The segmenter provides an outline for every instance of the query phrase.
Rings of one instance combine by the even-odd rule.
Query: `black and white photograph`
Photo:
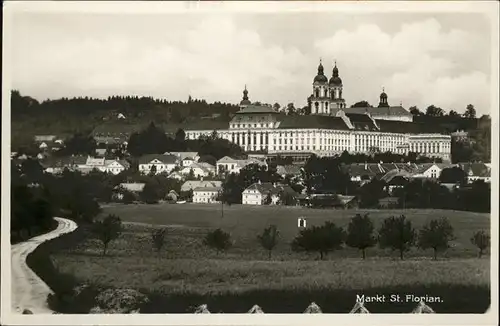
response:
[[[4,4],[2,127],[2,321],[52,323],[58,318],[110,318],[125,314],[131,318],[165,315],[158,323],[168,324],[170,316],[184,316],[219,323],[239,315],[243,320],[232,325],[259,324],[254,313],[286,318],[293,324],[308,322],[309,314],[338,315],[365,314],[364,319],[395,315],[411,322],[414,314],[429,314],[445,323],[483,325],[498,322],[498,18],[499,2],[411,2],[132,2],[34,2],[8,1]],[[450,313],[465,317],[450,319]]]

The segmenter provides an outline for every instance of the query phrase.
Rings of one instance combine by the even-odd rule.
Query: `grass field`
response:
[[[306,216],[310,225],[322,224],[326,219],[345,227],[352,216],[361,211],[325,210],[279,207],[249,207],[233,206],[224,208],[224,218],[221,218],[220,205],[120,205],[104,207],[102,215],[114,213],[127,222],[123,234],[110,245],[108,257],[100,256],[100,243],[83,235],[84,229],[48,244],[52,261],[61,273],[74,275],[79,281],[105,286],[124,287],[139,289],[151,295],[154,303],[148,312],[186,312],[189,306],[208,302],[217,309],[227,312],[242,312],[256,303],[269,312],[301,312],[313,300],[331,312],[343,312],[354,304],[356,294],[398,293],[437,296],[443,297],[443,302],[432,305],[437,312],[483,312],[489,304],[490,265],[488,256],[478,260],[476,251],[469,239],[474,231],[489,230],[490,217],[485,214],[451,211],[421,210],[405,210],[404,214],[419,228],[429,219],[446,216],[450,219],[457,237],[452,247],[435,261],[431,261],[431,253],[414,250],[407,255],[408,259],[400,262],[397,254],[377,248],[367,250],[367,259],[363,262],[357,250],[346,248],[328,255],[326,261],[318,261],[316,254],[299,254],[291,252],[289,243],[297,233],[297,217]],[[230,232],[235,243],[227,253],[219,255],[202,245],[202,239],[209,230],[218,227]],[[281,241],[270,262],[256,240],[256,235],[269,224],[276,224],[281,231]],[[167,244],[161,253],[154,252],[151,243],[151,232],[155,227],[168,227]],[[386,217],[404,212],[392,210],[388,211],[368,211],[376,226]],[[396,306],[374,306],[375,312],[409,312],[411,304]]]
[[[489,230],[490,226],[489,214],[440,210],[342,210],[310,209],[299,207],[265,206],[260,207],[236,205],[224,206],[224,217],[221,217],[221,205],[199,204],[176,205],[172,204],[162,204],[160,205],[119,205],[104,207],[102,215],[116,214],[125,222],[141,223],[168,227],[170,244],[167,249],[172,256],[178,258],[195,258],[215,256],[215,252],[208,250],[201,243],[203,236],[211,229],[220,228],[230,233],[234,242],[233,248],[224,256],[229,259],[266,259],[266,254],[260,247],[256,237],[263,229],[271,224],[276,224],[280,232],[280,242],[276,248],[275,259],[311,259],[310,255],[301,255],[291,252],[290,243],[298,233],[297,222],[298,217],[306,217],[308,226],[322,224],[326,221],[331,221],[342,227],[346,228],[351,218],[357,213],[369,213],[377,230],[384,218],[405,214],[412,222],[416,229],[420,229],[425,223],[434,218],[447,217],[453,226],[456,238],[449,250],[441,254],[447,257],[458,257],[462,258],[475,257],[478,251],[469,240],[474,232],[480,230]],[[359,257],[360,253],[356,249],[346,248],[329,255],[333,257]],[[381,250],[375,247],[367,250],[367,256],[398,256],[389,250]],[[431,256],[433,251],[412,250],[407,256]],[[151,237],[146,231],[143,235],[146,241]]]

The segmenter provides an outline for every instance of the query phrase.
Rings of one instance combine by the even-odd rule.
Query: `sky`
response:
[[[344,85],[343,94],[348,106],[363,99],[376,106],[383,87],[391,105],[416,106],[423,110],[432,103],[448,111],[452,109],[462,113],[468,104],[473,104],[479,114],[489,114],[491,83],[490,24],[481,14],[451,13],[434,14],[420,13],[379,13],[375,14],[326,12],[276,12],[263,13],[233,12],[145,14],[17,13],[13,15],[10,31],[12,39],[12,88],[39,100],[78,96],[107,97],[113,95],[135,95],[186,101],[188,97],[239,104],[244,86],[248,88],[250,100],[285,105],[291,102],[298,108],[306,105],[321,57],[327,77],[331,77],[335,60]]]

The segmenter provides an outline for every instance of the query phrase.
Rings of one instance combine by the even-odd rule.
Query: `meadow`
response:
[[[149,294],[152,299],[151,307],[144,312],[187,312],[193,304],[210,303],[213,309],[228,312],[243,312],[256,303],[262,306],[266,312],[301,312],[311,301],[315,301],[327,312],[346,312],[353,304],[357,294],[408,294],[440,296],[444,302],[431,305],[438,312],[483,312],[489,304],[490,265],[489,254],[479,260],[476,249],[469,240],[474,231],[489,230],[490,219],[488,214],[452,211],[422,210],[322,210],[291,207],[259,207],[225,206],[222,218],[220,205],[172,204],[154,205],[115,205],[103,207],[102,216],[113,214],[119,215],[125,225],[122,235],[110,245],[107,256],[101,256],[101,244],[87,235],[85,228],[47,244],[52,262],[60,273],[74,276],[79,282],[105,286],[134,288]],[[439,255],[437,261],[431,260],[432,252],[412,249],[401,262],[397,253],[375,247],[367,250],[367,259],[362,261],[360,251],[350,248],[344,248],[329,254],[324,261],[319,261],[317,254],[295,253],[290,250],[290,242],[298,234],[297,217],[307,217],[308,225],[319,225],[329,220],[344,228],[356,213],[369,213],[377,229],[384,218],[404,213],[418,229],[430,219],[446,216],[454,227],[456,238],[449,249]],[[218,255],[202,244],[202,238],[211,230],[219,227],[230,233],[235,244],[227,252]],[[276,224],[280,232],[280,242],[270,261],[265,251],[261,249],[256,237],[268,224]],[[153,250],[151,242],[151,230],[161,227],[168,229],[165,248],[159,253]],[[402,303],[398,305],[372,304],[374,312],[408,312],[416,304]]]

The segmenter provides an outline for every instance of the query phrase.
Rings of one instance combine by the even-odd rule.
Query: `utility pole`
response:
[[[224,216],[224,206],[223,195],[222,191],[219,192],[219,196],[221,203],[221,220]]]

